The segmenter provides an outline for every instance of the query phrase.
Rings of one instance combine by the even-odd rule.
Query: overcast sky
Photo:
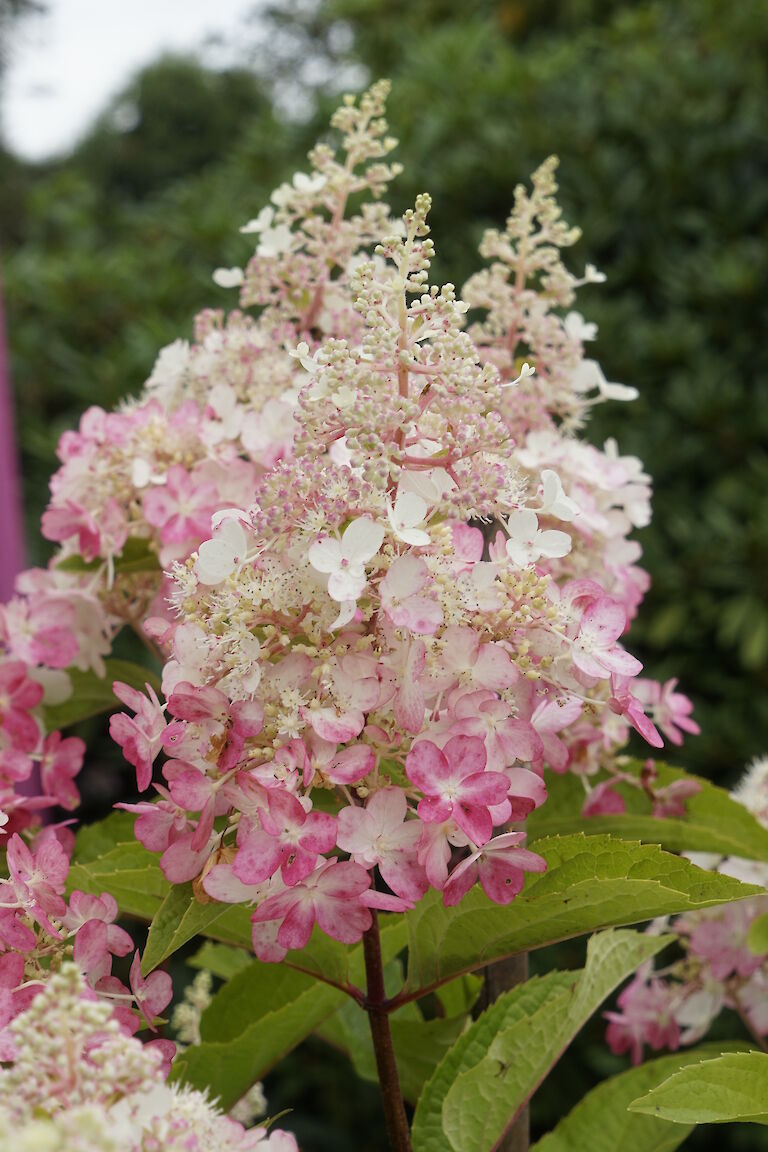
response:
[[[255,0],[48,0],[46,16],[25,20],[15,34],[2,108],[3,136],[13,150],[27,159],[43,159],[69,149],[111,97],[120,90],[132,73],[165,50],[183,51],[197,48],[209,34],[234,32],[242,17],[255,8]]]

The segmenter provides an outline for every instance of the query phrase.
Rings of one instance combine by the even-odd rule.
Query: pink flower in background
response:
[[[86,750],[85,742],[77,737],[62,738],[60,732],[53,732],[44,740],[40,765],[42,790],[50,796],[54,797],[59,805],[69,810],[75,809],[81,797],[74,783],[74,778],[81,770]]]

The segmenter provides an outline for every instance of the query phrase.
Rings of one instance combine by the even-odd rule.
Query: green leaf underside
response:
[[[706,872],[654,845],[643,845],[606,836],[586,836],[581,834],[538,841],[530,846],[548,860],[547,872],[528,877],[523,891],[507,908],[494,904],[476,886],[456,908],[444,908],[439,893],[429,893],[412,912],[405,914],[409,927],[409,964],[406,994],[417,997],[463,972],[478,969],[500,958],[601,929],[637,923],[657,916],[716,905],[763,891],[718,873]]]
[[[116,710],[122,706],[113,693],[112,685],[115,680],[122,681],[143,692],[146,684],[160,692],[160,683],[155,673],[143,666],[132,662],[118,659],[106,659],[105,664],[105,676],[100,678],[93,670],[85,672],[72,668],[66,670],[72,684],[72,695],[60,704],[44,707],[43,712],[46,729],[51,730],[60,729],[108,711]]]
[[[629,1104],[630,1111],[652,1115],[675,1124],[722,1123],[741,1121],[768,1124],[768,1054],[756,1051],[729,1053],[688,1066],[674,1073],[645,1095]]]
[[[595,935],[588,943],[586,968],[577,972],[552,974],[566,979],[531,981],[503,995],[458,1041],[424,1091],[414,1117],[414,1152],[491,1152],[520,1108],[524,1105],[579,1030],[608,995],[645,960],[663,948],[673,937],[654,937],[631,931],[613,930]],[[468,1046],[467,1039],[476,1030],[484,1039],[483,1051]]]
[[[611,834],[622,838],[657,843],[671,851],[702,851],[731,855],[768,862],[768,832],[746,808],[732,799],[728,792],[707,781],[657,761],[658,785],[665,786],[678,780],[697,780],[702,790],[685,801],[685,817],[659,819],[651,815],[651,803],[643,791],[629,785],[619,785],[618,790],[626,801],[628,811],[620,814],[589,817],[579,815],[585,798],[582,782],[572,774],[559,776],[551,772],[547,774],[548,801],[527,818],[529,839],[582,832],[589,834]],[[634,761],[626,769],[639,777],[642,763]]]
[[[691,1132],[692,1126],[675,1125],[657,1117],[628,1111],[628,1105],[640,1095],[649,1091],[682,1067],[721,1053],[724,1048],[739,1047],[721,1042],[708,1044],[649,1061],[604,1081],[585,1096],[557,1126],[534,1145],[530,1152],[659,1152],[675,1152]]]

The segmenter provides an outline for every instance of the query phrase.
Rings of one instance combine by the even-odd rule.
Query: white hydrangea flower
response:
[[[247,556],[248,544],[243,526],[238,519],[232,517],[222,520],[211,539],[201,544],[195,565],[195,569],[199,582],[205,585],[215,585],[227,578]]]
[[[261,232],[261,238],[256,250],[257,256],[270,258],[290,250],[293,239],[293,235],[288,225],[284,224],[279,224],[274,227],[266,229]]]
[[[247,234],[259,233],[271,227],[274,217],[274,209],[270,206],[266,206],[259,212],[258,216],[249,221],[238,230],[242,233]]]
[[[330,537],[318,541],[309,548],[309,562],[316,571],[328,575],[328,594],[337,602],[356,601],[364,590],[367,582],[365,565],[380,549],[385,533],[383,526],[368,517],[360,517],[348,525],[340,540]]]
[[[424,522],[427,514],[428,506],[424,499],[415,493],[406,491],[398,494],[394,505],[388,500],[387,504],[389,521],[396,536],[404,542],[413,546],[423,546],[430,544],[430,536],[421,526]]]
[[[541,507],[537,510],[539,514],[549,515],[564,521],[572,521],[579,512],[579,506],[575,501],[566,496],[558,473],[551,469],[544,469],[541,473],[543,491]]]
[[[597,335],[597,324],[593,322],[587,322],[580,312],[572,311],[565,316],[563,323],[566,333],[571,340],[578,341],[591,341],[596,339]]]
[[[520,509],[510,513],[506,525],[509,538],[506,543],[507,554],[514,564],[524,567],[534,563],[541,558],[559,558],[565,556],[571,549],[572,543],[571,538],[567,533],[556,530],[539,530],[537,514],[530,509]]]
[[[244,281],[244,274],[242,269],[238,267],[223,268],[223,267],[215,270],[212,276],[214,283],[221,288],[232,288],[241,286]]]

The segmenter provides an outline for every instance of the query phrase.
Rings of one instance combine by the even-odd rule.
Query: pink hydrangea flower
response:
[[[451,817],[475,844],[485,844],[492,836],[493,822],[489,809],[504,804],[509,788],[509,781],[502,773],[485,771],[486,753],[482,740],[471,736],[455,736],[448,741],[442,751],[430,741],[424,740],[414,745],[406,760],[406,771],[410,780],[424,793],[417,808],[420,819],[427,823],[442,822]]]
[[[356,943],[371,923],[371,913],[357,898],[370,887],[370,878],[367,871],[354,862],[337,862],[332,858],[299,883],[274,896],[270,896],[258,906],[252,917],[253,925],[265,925],[273,921],[280,921],[276,936],[276,943],[283,951],[303,948],[308,942],[315,922],[328,936],[345,943]],[[256,953],[261,959],[263,950],[254,938]]]

